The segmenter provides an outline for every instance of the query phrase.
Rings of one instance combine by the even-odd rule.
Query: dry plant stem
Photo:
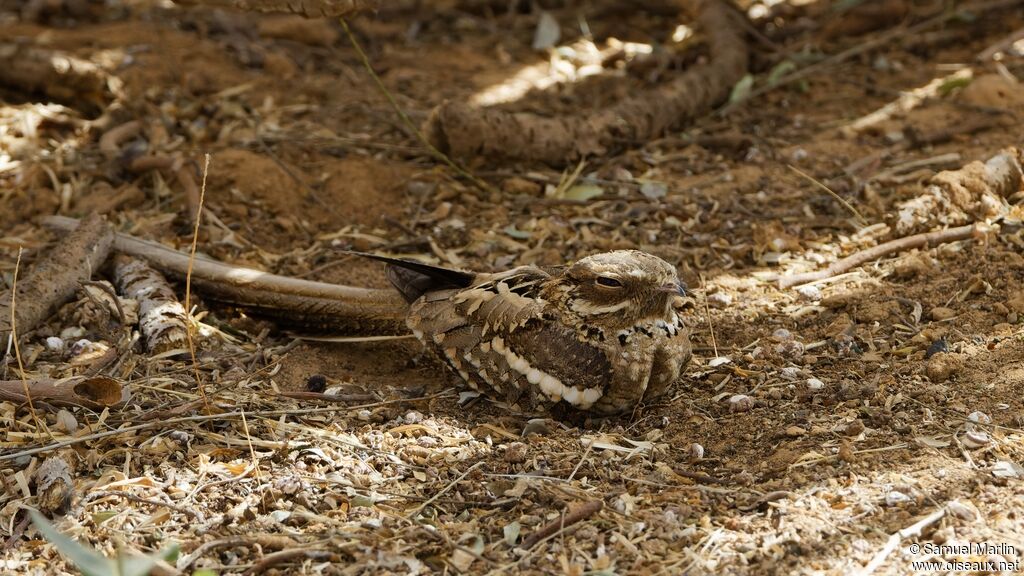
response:
[[[786,165],[790,170],[809,181],[816,186],[830,195],[855,216],[861,226],[867,225],[867,221],[854,206],[828,187],[823,183],[799,169],[791,165]]]
[[[44,401],[56,405],[86,407],[92,409],[99,409],[116,405],[121,402],[123,393],[121,384],[112,378],[92,376],[77,376],[64,379],[38,378],[13,381],[0,381],[0,400],[22,402],[32,399]]]
[[[186,341],[188,329],[186,311],[163,275],[149,266],[145,261],[119,254],[114,257],[114,279],[121,293],[139,302],[139,327],[148,351],[158,353],[181,347]]]
[[[421,504],[410,513],[405,516],[411,520],[423,510],[430,505],[460,482],[474,470],[485,463],[481,461],[474,464],[432,497]]]
[[[83,282],[90,280],[92,276],[103,264],[109,255],[113,234],[107,222],[99,216],[91,215],[81,221],[80,225],[76,222],[64,229],[71,232],[37,261],[32,268],[18,284],[16,291],[17,309],[13,308],[14,294],[5,293],[0,296],[0,343],[6,344],[14,321],[19,332],[23,334],[36,328],[63,304],[72,298]]]
[[[318,561],[331,561],[336,558],[335,554],[327,550],[315,549],[293,549],[291,550],[284,550],[270,554],[266,556],[256,564],[246,570],[243,574],[247,576],[260,574],[273,567],[284,562],[299,558],[303,558]]]
[[[366,11],[377,11],[381,0],[176,0],[179,4],[234,8],[240,10],[262,12],[295,13],[311,18],[346,16]]]
[[[940,508],[927,516],[910,526],[900,530],[889,537],[885,545],[872,559],[869,563],[859,574],[861,576],[870,576],[878,568],[882,565],[886,559],[899,545],[904,539],[921,536],[924,529],[941,520],[945,515],[945,508]]]
[[[452,160],[447,154],[434,145],[412,121],[399,105],[373,68],[368,57],[349,28],[347,21],[343,18],[339,18],[340,23],[362,63],[380,91],[385,97],[393,109],[407,127],[434,158],[446,165],[462,177],[470,181],[481,190],[489,193],[497,191],[495,189]]]
[[[778,281],[779,288],[786,288],[794,286],[827,279],[890,254],[925,246],[932,246],[982,236],[984,229],[980,224],[973,224],[944,230],[919,234],[890,241],[856,253],[833,263],[823,270],[806,273],[780,277]]]
[[[194,228],[186,275],[185,309],[186,319],[191,313],[191,285],[197,247],[202,210],[209,164],[210,155],[206,153],[203,177],[203,185],[200,192],[198,206],[194,214]],[[209,413],[210,409],[205,392],[197,360],[193,335],[193,324],[189,323],[186,328],[185,335],[192,363],[194,376],[199,394]]]
[[[266,315],[303,326],[342,329],[354,334],[406,333],[404,321],[408,306],[396,291],[360,288],[295,279],[246,268],[236,267],[198,256],[193,260],[192,284],[201,292],[216,300],[252,309]],[[122,234],[114,234],[113,247],[118,252],[145,259],[166,274],[183,279],[188,273],[190,259],[188,255],[154,242]],[[58,216],[43,218],[44,225],[59,230],[72,230],[78,222],[74,219]]]
[[[603,509],[603,501],[598,500],[583,503],[570,508],[568,512],[542,527],[523,540],[521,548],[527,549],[531,548],[539,542],[565,528],[571,526],[592,516]]]
[[[258,545],[264,549],[286,549],[294,547],[299,543],[289,537],[270,534],[258,534],[254,535],[232,536],[203,543],[186,556],[182,556],[177,562],[175,567],[179,570],[184,572],[206,553],[217,548],[241,546],[248,547]]]
[[[427,121],[425,131],[430,141],[439,149],[458,158],[482,157],[544,162],[553,165],[565,165],[591,155],[602,154],[625,143],[643,142],[660,136],[666,130],[705,113],[728,96],[732,88],[747,72],[748,49],[739,13],[721,0],[678,0],[689,4],[696,3],[698,28],[708,37],[710,57],[707,63],[696,65],[670,82],[621,101],[607,108],[556,118],[548,118],[529,113],[515,113],[491,109],[477,109],[462,103],[450,102],[438,106]]]
[[[891,30],[873,39],[858,43],[842,52],[784,76],[773,83],[754,90],[742,101],[725,107],[721,112],[726,113],[735,107],[749,103],[759,96],[808,77],[818,72],[885,45],[901,37],[910,37],[931,28],[936,27],[969,13],[976,15],[981,12],[1014,6],[1023,3],[1024,0],[992,0],[962,5],[954,10],[944,11],[913,26]]]
[[[40,421],[36,412],[25,373],[23,362],[18,341],[17,322],[17,307],[16,296],[18,292],[18,273],[20,268],[23,251],[21,247],[19,247],[17,258],[13,275],[11,295],[10,296],[10,342],[13,346],[18,366],[18,372],[21,377],[22,388],[24,395],[24,399],[27,403],[32,417],[37,427],[40,427]]]

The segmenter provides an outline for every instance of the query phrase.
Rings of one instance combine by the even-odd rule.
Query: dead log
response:
[[[139,326],[147,351],[159,353],[178,348],[183,348],[187,342],[188,328],[186,311],[164,276],[143,261],[119,253],[114,259],[114,279],[120,292],[139,303]]]
[[[36,505],[39,510],[50,517],[64,512],[70,507],[74,493],[73,477],[77,463],[77,457],[73,451],[67,449],[45,459],[34,474],[37,501]]]
[[[65,53],[21,43],[0,43],[0,83],[23,92],[43,94],[52,99],[64,102],[85,103],[100,109],[120,91],[120,81],[95,64]]]
[[[88,281],[107,259],[113,238],[113,233],[108,224],[102,217],[91,215],[67,229],[70,233],[38,260],[29,272],[19,279],[14,300],[16,329],[20,335],[36,328],[63,304],[72,298],[83,282]],[[0,292],[0,344],[5,348],[12,330],[11,323],[11,291]]]
[[[280,276],[257,270],[233,266],[197,255],[192,272],[192,286],[211,299],[249,309],[291,325],[328,330],[344,330],[346,334],[399,334],[407,332],[404,321],[408,306],[395,290],[370,289],[316,282]],[[184,279],[189,267],[189,256],[161,244],[117,233],[114,237],[114,249],[118,252],[145,259],[164,274]],[[52,216],[42,220],[46,226],[60,230],[72,229],[77,221],[68,217]]]
[[[747,72],[748,51],[742,17],[735,9],[720,0],[697,0],[698,26],[706,34],[710,56],[708,62],[696,65],[672,81],[607,108],[558,118],[549,118],[530,113],[474,108],[464,103],[448,102],[436,108],[426,122],[424,131],[430,143],[443,152],[459,158],[482,157],[544,162],[554,165],[565,165],[587,156],[601,154],[625,142],[641,142],[658,137],[666,130],[707,111],[728,97],[732,88]]]
[[[233,8],[246,11],[288,13],[299,14],[310,18],[329,17],[343,17],[366,11],[375,11],[379,5],[379,0],[175,0],[179,4],[208,6],[224,8]]]
[[[97,376],[76,376],[63,379],[39,378],[24,380],[0,381],[0,400],[16,402],[28,402],[25,395],[26,387],[32,401],[43,401],[56,405],[97,409],[114,406],[123,400],[123,389],[120,383],[113,378]]]
[[[1022,152],[1015,148],[1008,148],[985,161],[975,161],[957,170],[945,171],[936,174],[922,194],[900,204],[891,225],[899,235],[904,235],[914,231],[930,229],[939,226],[961,225],[969,222],[989,220],[1004,213],[1006,209],[1005,198],[1021,190],[1024,177],[1022,170]]]

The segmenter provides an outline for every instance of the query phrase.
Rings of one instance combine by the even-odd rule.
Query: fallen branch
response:
[[[77,376],[72,378],[58,379],[43,378],[9,381],[0,381],[0,400],[25,403],[28,399],[25,395],[25,388],[33,401],[44,401],[57,405],[98,409],[114,406],[123,400],[123,388],[117,380],[108,377],[92,376]]]
[[[520,548],[528,549],[547,538],[570,526],[589,518],[603,509],[603,501],[598,500],[583,503],[570,508],[565,514],[545,525],[524,539]]]
[[[63,304],[72,298],[83,282],[90,280],[95,271],[101,267],[109,255],[113,234],[107,222],[101,217],[93,215],[82,220],[80,225],[75,220],[64,230],[71,232],[36,262],[30,273],[18,283],[16,297],[17,306],[14,315],[19,337],[36,328]],[[0,297],[0,344],[5,349],[11,330],[10,292],[5,291]]]
[[[240,10],[262,12],[279,12],[299,14],[311,18],[348,16],[359,12],[375,10],[379,7],[379,0],[175,0],[179,4],[234,8]]]
[[[143,261],[119,253],[114,259],[114,279],[121,293],[139,302],[139,327],[144,339],[147,350],[156,353],[183,347],[186,341],[188,326],[185,308],[178,300],[173,290],[162,275]]]
[[[870,576],[886,559],[899,545],[904,539],[921,536],[924,529],[937,522],[945,516],[945,508],[940,508],[927,516],[910,526],[900,530],[889,537],[884,547],[876,554],[865,568],[860,572],[860,576]]]
[[[13,43],[0,43],[0,83],[24,92],[43,94],[52,99],[64,102],[85,103],[100,109],[120,91],[120,80],[110,76],[101,68],[92,63],[61,52],[25,44]]]
[[[192,273],[192,285],[212,299],[250,309],[293,325],[329,330],[342,329],[351,334],[390,334],[407,332],[404,321],[408,306],[396,290],[370,289],[316,282],[280,276],[253,269],[236,267],[197,255]],[[189,255],[156,243],[123,234],[114,234],[113,247],[118,252],[144,259],[164,273],[179,278],[187,276]],[[70,230],[77,224],[76,219],[59,216],[43,218],[44,225],[59,230]]]
[[[833,263],[824,269],[818,271],[779,277],[778,286],[783,289],[794,286],[823,280],[836,276],[856,267],[863,265],[890,254],[925,246],[930,246],[973,238],[983,237],[986,228],[978,223],[954,228],[909,236],[890,241],[856,253]]]
[[[694,66],[671,82],[603,109],[559,118],[548,118],[529,113],[474,108],[462,103],[446,102],[433,111],[424,128],[428,139],[439,151],[461,158],[478,156],[546,162],[553,165],[565,165],[584,157],[603,153],[625,142],[643,142],[659,136],[667,129],[707,111],[727,97],[733,87],[747,72],[748,49],[744,41],[745,32],[738,13],[721,0],[697,0],[698,24],[708,38],[710,58],[708,62]]]
[[[262,573],[275,566],[282,563],[301,558],[321,562],[332,562],[337,561],[337,555],[333,552],[327,550],[317,549],[291,549],[272,553],[265,556],[258,562],[252,566],[243,573],[244,576],[249,576]]]

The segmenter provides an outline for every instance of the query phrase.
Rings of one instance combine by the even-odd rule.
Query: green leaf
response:
[[[773,67],[768,76],[766,81],[768,85],[773,86],[783,77],[797,68],[796,63],[791,60],[787,59]]]
[[[93,522],[97,525],[99,525],[113,517],[119,513],[117,511],[109,510],[95,512],[91,515]]]
[[[573,186],[566,191],[564,197],[567,199],[581,201],[586,201],[604,194],[604,190],[599,186],[591,184],[579,184],[574,186]]]
[[[729,99],[729,104],[735,104],[744,100],[748,97],[752,90],[754,82],[754,78],[752,74],[747,74],[735,84],[731,92]]]
[[[200,569],[193,571],[192,576],[218,576],[216,572],[210,569]]]
[[[36,511],[29,510],[34,524],[41,534],[49,541],[73,564],[86,576],[109,576],[118,574],[118,569],[115,563],[96,551],[85,547],[56,529],[43,515]]]
[[[972,79],[969,75],[966,77],[954,77],[944,82],[939,86],[938,91],[942,96],[946,96],[956,89],[965,87],[971,83]]]

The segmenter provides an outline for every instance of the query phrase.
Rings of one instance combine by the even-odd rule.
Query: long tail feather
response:
[[[475,275],[471,273],[453,269],[435,266],[412,260],[382,256],[360,252],[350,251],[346,253],[382,262],[387,264],[386,273],[389,280],[392,284],[403,296],[407,302],[411,303],[427,292],[444,289],[455,288],[465,288],[471,286]]]

